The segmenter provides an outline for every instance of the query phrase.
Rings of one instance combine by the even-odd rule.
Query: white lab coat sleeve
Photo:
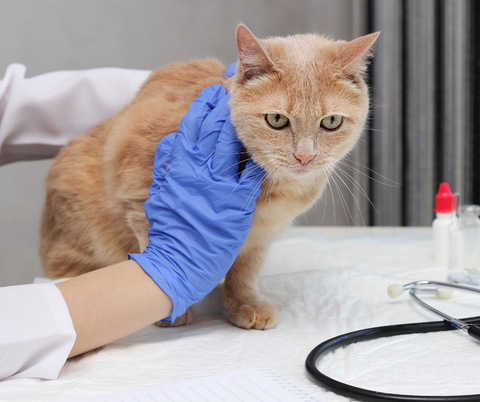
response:
[[[66,302],[58,288],[53,283],[0,287],[0,380],[8,378],[33,377],[47,379],[56,379],[74,345],[76,335]]]
[[[87,134],[89,130],[112,116],[133,100],[134,96],[149,76],[150,71],[110,68],[106,68],[77,71],[59,71],[41,75],[31,78],[25,78],[26,67],[20,64],[13,64],[8,67],[4,78],[0,83],[0,165],[21,160],[32,160],[53,157],[71,139],[77,136]]]

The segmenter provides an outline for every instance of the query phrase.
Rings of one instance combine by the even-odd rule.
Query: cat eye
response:
[[[269,125],[277,129],[285,127],[288,123],[289,119],[285,116],[277,113],[278,114],[268,114],[266,115],[266,119]]]
[[[330,115],[332,116],[328,116],[323,119],[322,118],[321,125],[322,127],[328,130],[332,130],[337,129],[341,125],[343,121],[343,117],[340,115]]]

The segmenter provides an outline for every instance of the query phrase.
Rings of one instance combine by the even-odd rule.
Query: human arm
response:
[[[43,312],[51,318],[43,327],[59,321],[70,323],[71,329],[66,328],[62,350],[58,353],[53,349],[50,357],[58,372],[65,359],[113,341],[163,318],[173,319],[184,312],[190,305],[200,300],[218,284],[231,266],[249,231],[257,197],[260,193],[263,171],[250,160],[241,176],[238,175],[239,152],[241,148],[229,119],[228,100],[224,88],[218,86],[206,90],[183,119],[179,132],[166,137],[157,148],[153,173],[154,179],[146,212],[151,225],[149,247],[144,253],[133,256],[138,262],[130,260],[57,284],[55,288],[61,292],[63,304]],[[46,377],[40,366],[38,370],[25,373],[13,371],[10,375],[54,378],[52,369]],[[32,364],[26,355],[24,367]],[[172,265],[167,262],[172,255],[175,261]],[[0,288],[0,323],[2,292]],[[42,311],[29,317],[42,315]],[[37,348],[40,354],[45,351],[41,348]],[[62,316],[54,316],[55,310]],[[0,341],[0,362],[2,356]],[[17,350],[23,347],[19,342]],[[65,352],[68,343],[71,347]],[[164,242],[165,237],[171,238]]]
[[[103,268],[55,285],[61,292],[67,305],[76,333],[75,343],[68,357],[72,357],[94,349],[112,342],[166,317],[170,314],[172,307],[172,300],[150,278],[137,263],[132,260],[128,260],[115,265]]]
[[[143,253],[129,255],[133,260],[58,284],[69,306],[73,305],[72,319],[78,336],[72,355],[100,346],[161,319],[172,322],[194,303],[199,301],[219,283],[234,261],[249,231],[256,198],[260,192],[263,171],[250,160],[240,177],[237,170],[242,147],[230,122],[229,99],[224,88],[217,85],[204,90],[194,103],[180,125],[178,132],[163,139],[156,152],[150,196],[145,205],[145,211],[150,224],[148,247]],[[94,300],[101,297],[100,309]],[[85,295],[84,289],[89,289],[89,294]]]
[[[49,379],[56,379],[67,358],[77,355],[104,345],[136,331],[169,315],[172,307],[171,300],[144,272],[135,262],[130,260],[83,275],[54,285],[50,283],[3,287],[0,288],[0,379],[34,377]]]
[[[129,103],[148,76],[150,71],[109,68],[94,69],[77,71],[61,71],[45,74],[30,78],[25,78],[26,67],[19,64],[12,64],[7,69],[5,76],[0,82],[0,165],[21,160],[32,160],[53,157],[71,139],[77,136],[87,134],[89,130],[109,118]]]

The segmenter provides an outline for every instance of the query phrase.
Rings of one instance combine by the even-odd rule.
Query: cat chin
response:
[[[294,169],[293,172],[294,174],[302,176],[312,172],[312,170],[308,168],[297,168],[299,169]]]
[[[313,168],[309,167],[286,167],[288,168],[283,168],[282,171],[284,175],[285,176],[290,179],[300,180],[310,178],[312,178],[320,173],[318,169]]]

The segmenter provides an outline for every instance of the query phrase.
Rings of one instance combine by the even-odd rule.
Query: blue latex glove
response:
[[[193,304],[203,299],[223,278],[233,263],[249,232],[257,198],[260,193],[264,171],[250,159],[240,178],[237,172],[242,146],[230,121],[229,98],[224,87],[219,84],[205,89],[191,105],[189,111],[184,117],[177,132],[166,137],[160,142],[155,156],[153,176],[154,181],[150,189],[150,196],[145,205],[145,212],[150,224],[149,234],[149,244],[143,253],[130,255],[173,301],[173,308],[170,316],[162,321],[171,323]]]
[[[230,77],[234,75],[236,70],[236,62],[230,64],[224,74],[224,77]]]

